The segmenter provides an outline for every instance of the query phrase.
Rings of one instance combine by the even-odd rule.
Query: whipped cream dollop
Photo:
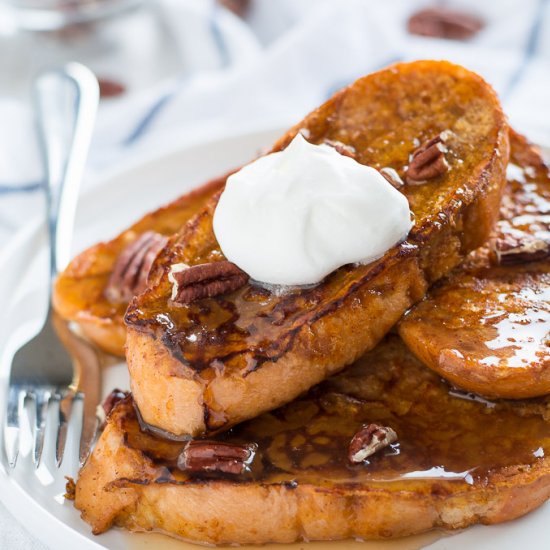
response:
[[[299,133],[284,150],[261,157],[229,177],[214,214],[213,225],[216,238],[225,256],[258,282],[279,285],[308,285],[317,283],[334,270],[348,263],[368,263],[380,257],[395,244],[405,239],[412,225],[410,210],[406,197],[394,188],[376,169],[361,164],[326,145],[312,145]]]

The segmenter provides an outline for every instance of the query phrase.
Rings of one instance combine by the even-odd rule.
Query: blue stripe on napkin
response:
[[[516,87],[523,77],[531,60],[536,54],[544,18],[545,8],[547,0],[539,0],[537,7],[534,14],[528,38],[521,61],[511,76],[502,94],[502,98],[506,99]]]
[[[33,182],[31,183],[21,184],[17,185],[5,184],[0,184],[0,195],[3,195],[15,193],[31,193],[38,190],[42,188],[43,186],[42,182]]]
[[[221,68],[224,68],[230,65],[231,61],[230,52],[219,21],[219,9],[224,9],[219,6],[217,1],[214,1],[213,4],[209,19],[209,26],[211,34],[219,55]]]
[[[130,146],[140,138],[150,127],[157,116],[170,101],[174,96],[176,92],[174,89],[170,91],[156,100],[131,132],[123,141],[123,146]]]
[[[122,142],[124,146],[129,146],[136,142],[146,133],[160,113],[175,95],[189,79],[190,75],[181,79],[179,83],[171,90],[156,100],[130,133]],[[219,23],[219,12],[220,8],[215,0],[210,11],[208,26],[214,43],[219,54],[221,68],[227,67],[231,62],[231,57],[221,25]]]

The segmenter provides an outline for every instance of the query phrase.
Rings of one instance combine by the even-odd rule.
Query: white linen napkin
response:
[[[166,143],[185,143],[218,134],[275,124],[282,125],[296,121],[342,86],[362,75],[397,60],[428,58],[447,59],[460,63],[482,74],[496,89],[513,124],[536,141],[550,142],[550,95],[546,92],[550,77],[550,3],[545,0],[503,0],[498,3],[463,0],[444,4],[479,15],[486,25],[477,36],[466,42],[413,36],[406,31],[406,22],[409,15],[430,1],[390,0],[383,2],[365,2],[361,0],[280,0],[276,3],[269,0],[257,0],[249,20],[264,47],[263,54],[232,70],[199,76],[175,88],[169,102],[148,125],[147,131],[133,139],[129,150],[115,149],[126,129],[119,127],[120,134],[111,133],[115,147],[110,147],[112,154],[128,154],[142,147],[161,147]]]
[[[242,24],[243,43],[226,45],[240,61],[215,70],[191,71],[172,81],[142,92],[102,104],[90,158],[88,174],[92,176],[123,161],[169,147],[205,140],[216,136],[273,125],[283,126],[293,123],[339,88],[366,73],[398,60],[437,58],[453,60],[481,73],[498,91],[513,125],[536,141],[550,143],[550,96],[547,92],[550,79],[550,3],[543,0],[502,0],[498,3],[463,0],[444,4],[478,14],[485,22],[485,28],[474,38],[466,42],[411,36],[406,29],[407,16],[430,1],[390,0],[383,2],[365,2],[361,0],[256,0],[248,21],[257,39]],[[19,214],[21,204],[29,204],[31,213],[40,207],[36,189],[40,174],[27,104],[12,100],[0,102],[0,116],[5,122],[0,127],[0,247],[12,230],[25,221]],[[204,35],[196,32],[193,40],[184,38],[185,33],[174,32],[184,50],[195,42],[195,55],[202,56]],[[22,196],[16,200],[9,192],[14,185],[21,185]],[[178,1],[164,0],[166,10],[177,10]],[[178,17],[167,17],[173,26],[178,24]]]
[[[149,0],[153,7],[160,15],[156,30],[152,29],[151,14],[144,10],[136,15],[130,14],[127,27],[117,19],[117,38],[122,43],[132,43],[133,47],[114,59],[107,57],[99,67],[102,76],[123,74],[129,91],[123,96],[102,101],[87,170],[87,180],[93,180],[98,169],[114,166],[120,157],[117,152],[126,150],[124,143],[119,144],[117,140],[124,140],[157,101],[167,92],[202,74],[216,73],[247,63],[262,52],[259,42],[245,23],[228,11],[219,7],[215,0]],[[6,80],[27,82],[29,68],[17,70],[18,63],[4,52],[21,55],[21,63],[31,63],[30,59],[38,57],[32,48],[25,49],[27,35],[13,36],[3,33],[2,22],[0,18],[0,251],[11,235],[26,223],[43,214],[42,194],[39,188],[42,176],[30,102],[30,92],[15,94],[9,88],[19,89],[16,83],[8,87]],[[160,50],[157,42],[159,33],[169,36],[167,56],[172,57],[172,66],[182,66],[182,73],[165,78],[155,85],[145,88],[142,61],[151,67],[157,64],[156,60],[147,57]],[[135,57],[132,63],[127,62],[132,53]],[[158,58],[158,64],[170,64]],[[43,63],[47,66],[48,55]]]

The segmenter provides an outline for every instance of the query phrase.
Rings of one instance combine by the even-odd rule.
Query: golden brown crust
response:
[[[301,130],[311,142],[336,141],[354,149],[357,161],[379,168],[391,167],[403,175],[411,152],[422,142],[446,130],[450,171],[423,184],[403,188],[416,218],[407,242],[395,247],[381,259],[367,266],[343,266],[313,289],[296,290],[281,296],[251,284],[232,294],[183,305],[170,303],[171,285],[167,277],[171,265],[179,261],[190,265],[223,259],[212,230],[212,215],[217,203],[217,196],[168,245],[157,261],[159,283],[131,302],[126,317],[129,336],[127,357],[136,400],[146,421],[178,434],[219,430],[288,401],[370,349],[405,311],[422,296],[427,285],[448,272],[473,248],[485,241],[497,215],[508,155],[508,129],[494,92],[478,76],[447,62],[417,62],[397,65],[364,78],[340,92],[282,137],[273,149],[282,148]],[[150,379],[159,375],[172,377],[162,385],[168,388],[176,378],[185,380],[191,394],[163,396],[150,390]],[[169,411],[161,412],[156,403],[170,400],[177,404]],[[155,363],[154,374],[145,372],[152,367],[144,362],[144,355]],[[199,408],[204,408],[204,423],[198,426]],[[361,326],[361,331],[348,330],[353,326]]]
[[[525,398],[550,393],[550,306],[550,263],[547,258],[540,261],[529,261],[529,254],[506,258],[507,265],[495,265],[495,257],[491,252],[492,243],[500,243],[512,237],[517,251],[521,242],[534,237],[549,243],[550,177],[548,169],[537,151],[521,135],[511,132],[511,155],[507,190],[503,200],[501,221],[497,225],[494,238],[489,245],[476,251],[446,279],[437,284],[425,300],[412,310],[400,324],[400,334],[415,354],[431,368],[462,388],[490,397]]]
[[[96,244],[76,256],[56,281],[53,298],[53,304],[58,314],[64,319],[76,322],[85,336],[105,351],[123,357],[126,334],[123,318],[128,302],[111,302],[104,294],[117,258],[123,249],[145,232],[151,230],[169,236],[179,230],[197,211],[201,209],[210,197],[223,186],[226,176],[216,179],[180,197],[171,203],[148,214],[112,240]]]
[[[198,376],[171,354],[168,348],[157,340],[131,327],[128,327],[127,356],[131,379],[131,387],[144,419],[149,423],[177,435],[214,432],[255,416],[262,410],[268,410],[287,402],[356,359],[364,349],[371,349],[398,320],[402,312],[425,293],[425,285],[415,257],[405,261],[395,262],[344,301],[344,306],[312,323],[304,330],[297,330],[291,341],[292,345],[275,361],[265,361],[260,368],[244,373],[237,371],[218,376],[210,380]],[[372,318],[377,320],[370,330],[349,331],[349,327],[372,325]]]
[[[347,370],[294,402],[236,427],[229,435],[218,436],[228,443],[257,443],[259,449],[248,473],[236,477],[225,474],[190,474],[176,468],[177,458],[185,444],[162,440],[140,430],[131,401],[122,402],[114,410],[94,452],[78,477],[75,505],[97,534],[116,524],[132,530],[156,530],[197,542],[214,544],[284,542],[300,540],[332,540],[352,537],[383,538],[414,534],[434,528],[460,529],[475,523],[497,523],[514,519],[541,505],[550,495],[550,463],[545,457],[550,449],[550,425],[539,415],[543,402],[487,404],[450,395],[448,386],[410,354],[396,336],[391,336]],[[348,462],[347,445],[358,428],[373,421],[391,426],[399,436],[397,444],[370,457],[367,464],[353,465]]]

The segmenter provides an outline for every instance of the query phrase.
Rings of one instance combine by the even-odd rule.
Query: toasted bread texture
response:
[[[502,204],[501,217],[490,245],[477,250],[447,278],[435,285],[428,297],[411,311],[400,324],[399,332],[412,351],[427,365],[459,387],[490,397],[523,398],[550,394],[550,228],[550,173],[539,152],[521,136],[511,132],[511,152],[506,193]],[[500,243],[508,243],[512,251],[499,263],[491,249]]]
[[[115,355],[124,356],[124,346],[126,338],[126,330],[123,319],[128,303],[127,301],[113,301],[108,298],[106,291],[116,260],[123,250],[145,232],[150,230],[169,236],[179,230],[184,223],[200,210],[216,191],[222,188],[226,178],[218,178],[182,196],[173,202],[148,214],[112,240],[94,245],[75,257],[56,281],[53,296],[53,305],[59,315],[66,320],[76,322],[85,336],[103,350]]]
[[[288,405],[240,425],[216,439],[230,444],[255,443],[259,446],[248,471],[238,476],[216,472],[191,474],[177,467],[177,458],[186,444],[158,438],[141,429],[130,397],[118,404],[108,419],[107,426],[77,482],[75,504],[96,534],[114,525],[137,531],[159,531],[192,541],[211,544],[285,542],[301,540],[331,540],[351,537],[380,538],[403,536],[436,528],[459,529],[475,523],[499,523],[519,517],[540,505],[550,496],[550,445],[550,425],[544,418],[550,410],[546,402],[491,403],[458,397],[439,376],[422,365],[394,334],[346,370]],[[347,458],[350,439],[363,425],[371,423],[392,427],[397,434],[398,442],[371,456],[366,463],[351,464]]]
[[[133,396],[145,420],[150,424],[179,436],[219,431],[289,401],[353,361],[375,345],[410,306],[422,298],[429,284],[451,270],[467,253],[484,242],[496,221],[508,158],[508,129],[495,93],[479,76],[451,63],[426,61],[396,65],[361,79],[340,92],[284,135],[275,145],[274,150],[284,148],[299,131],[312,143],[337,142],[352,150],[357,161],[378,168],[394,168],[403,178],[411,153],[422,143],[446,130],[448,172],[419,185],[403,186],[416,220],[407,240],[389,250],[382,258],[368,265],[347,265],[332,273],[313,289],[291,289],[281,294],[251,283],[231,294],[180,304],[171,302],[172,285],[168,277],[172,264],[182,262],[191,266],[224,259],[211,228],[217,196],[160,253],[155,267],[158,283],[132,301],[125,317],[128,329],[127,354]]]

